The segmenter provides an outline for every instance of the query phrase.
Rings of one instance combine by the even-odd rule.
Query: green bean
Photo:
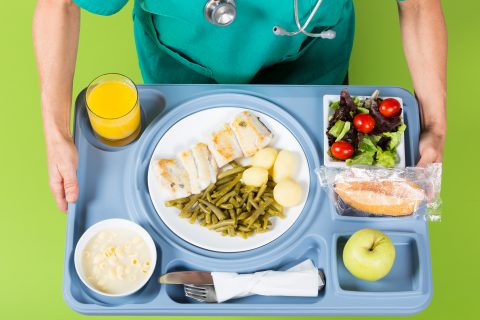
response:
[[[191,196],[189,201],[185,206],[183,209],[183,211],[189,211],[200,198],[201,198],[202,194],[202,193],[194,195]]]
[[[231,204],[221,204],[220,203],[219,208],[224,209],[230,210],[228,209],[232,209],[235,207]]]
[[[215,229],[226,226],[232,225],[234,224],[234,220],[232,219],[228,219],[221,221],[215,224],[209,226],[208,228],[211,229]]]
[[[205,207],[202,203],[199,203],[199,207],[201,211],[207,214],[211,212],[211,210],[210,209]]]
[[[259,216],[264,214],[264,211],[261,207],[257,208],[249,218],[248,221],[248,227],[251,227],[257,220]]]
[[[211,223],[214,224],[218,223],[219,220],[218,219],[216,215],[214,213],[212,216],[211,214],[211,219],[212,219]]]
[[[223,178],[218,180],[217,181],[215,184],[217,187],[223,185],[228,182],[232,181],[235,177],[236,176],[227,176]]]
[[[189,223],[192,224],[194,223],[197,217],[198,211],[194,211],[191,217],[190,218]]]
[[[219,190],[212,194],[212,198],[218,198],[223,196],[232,190],[241,179],[241,175],[242,174],[238,175],[230,182],[226,184]]]
[[[246,226],[241,225],[237,225],[239,226],[237,227],[240,231],[245,232],[249,232],[251,229]]]
[[[270,200],[266,200],[259,206],[263,209],[267,208],[268,207],[273,203],[273,199],[268,199]]]
[[[256,192],[260,189],[257,187],[249,186],[245,186],[241,188],[240,191],[242,193]]]
[[[280,215],[280,212],[274,209],[267,209],[267,213],[271,215],[278,216]]]
[[[253,199],[253,197],[249,197],[248,201],[251,205],[252,206],[256,209],[260,208],[258,207],[260,206],[256,203],[255,202]]]
[[[229,203],[233,205],[234,208],[239,208],[239,204],[236,200],[236,196],[233,197],[232,196],[229,200]]]
[[[209,224],[207,225],[211,224],[211,213],[209,212],[208,211],[205,215],[205,220],[206,224]]]
[[[211,183],[203,192],[203,194],[201,198],[203,199],[208,198],[206,199],[211,199],[210,195],[211,191],[217,186],[213,183]]]
[[[260,188],[256,195],[254,199],[254,201],[256,201],[260,200],[262,196],[266,189],[267,185],[265,184],[263,184]]]
[[[277,211],[281,212],[283,211],[283,207],[275,201],[272,203],[272,205]]]
[[[243,167],[238,166],[240,167],[234,167],[221,173],[217,176],[217,180],[218,178],[219,180],[228,176],[236,174],[244,171],[246,169]]]
[[[183,218],[190,218],[192,216],[193,212],[189,211],[181,211],[179,214],[180,217]]]
[[[232,237],[236,235],[236,233],[233,226],[228,226],[227,229],[229,236]]]
[[[234,190],[236,194],[240,194],[241,184],[241,182],[238,182],[235,187]]]
[[[172,200],[166,201],[165,200],[164,204],[166,207],[170,207],[174,206],[178,204],[183,204],[189,201],[189,197],[186,197],[182,198]]]
[[[237,161],[233,161],[229,163],[231,164],[230,165],[233,167],[241,167],[245,169],[247,168],[245,167],[244,167],[236,162]]]
[[[203,200],[199,200],[201,203],[205,205],[212,210],[212,211],[219,220],[221,220],[225,219],[225,216],[223,212],[216,206],[210,203]]]
[[[247,200],[249,193],[244,193],[242,196],[242,198],[240,202],[239,203],[239,207],[243,207],[243,206]]]
[[[235,195],[235,191],[233,190],[228,193],[224,195],[214,203],[216,204],[214,205],[219,206],[227,201],[233,196]]]
[[[247,211],[251,211],[252,207],[252,203],[254,203],[253,201],[253,197],[252,193],[249,193],[248,196],[246,203],[246,207]]]
[[[240,214],[237,218],[237,220],[244,220],[250,216],[251,215],[250,212],[244,212]]]
[[[266,214],[264,214],[263,219],[263,224],[262,228],[265,229],[267,228],[270,216],[268,213]]]

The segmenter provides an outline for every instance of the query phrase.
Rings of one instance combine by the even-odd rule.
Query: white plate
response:
[[[301,186],[304,193],[302,202],[297,206],[285,209],[286,218],[271,217],[272,225],[271,231],[253,235],[247,239],[225,236],[201,226],[197,223],[191,225],[188,220],[178,216],[179,209],[164,206],[164,198],[150,166],[148,173],[148,188],[154,206],[161,219],[177,236],[192,244],[205,249],[222,252],[239,252],[254,249],[272,242],[283,234],[293,225],[300,215],[307,199],[310,181],[308,162],[300,144],[291,132],[278,121],[263,113],[236,107],[222,107],[203,110],[185,117],[173,125],[160,139],[153,153],[151,161],[163,158],[173,158],[180,152],[199,141],[205,142],[205,137],[224,123],[230,121],[239,113],[246,110],[258,115],[262,121],[272,132],[274,137],[270,146],[291,151],[297,156],[299,167],[295,179]],[[241,160],[242,164],[245,164],[245,160]]]
[[[340,95],[324,95],[323,100],[324,131],[328,128],[329,118],[333,113],[333,110],[330,109],[330,103],[335,102],[340,100]],[[325,166],[332,167],[345,167],[346,165],[345,161],[340,161],[332,159],[328,154],[329,148],[327,134],[323,131],[324,141],[324,162]],[[398,161],[395,167],[400,168],[405,168],[405,155],[404,132],[399,144],[397,147]],[[398,97],[379,97],[383,99],[390,98],[396,99],[402,107],[402,112],[401,116],[403,120],[403,100]],[[368,96],[355,96],[363,100],[370,97]]]

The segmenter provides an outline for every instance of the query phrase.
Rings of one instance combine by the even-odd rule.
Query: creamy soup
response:
[[[110,294],[120,294],[134,290],[149,276],[150,270],[152,264],[150,252],[145,242],[138,234],[131,230],[127,229],[103,230],[89,241],[83,253],[83,264],[84,276],[91,286],[102,292]]]

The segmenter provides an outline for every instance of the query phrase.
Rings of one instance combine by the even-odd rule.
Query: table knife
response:
[[[210,272],[196,271],[183,271],[179,272],[172,272],[162,275],[159,279],[159,283],[170,284],[183,284],[206,285],[213,285],[213,279]]]

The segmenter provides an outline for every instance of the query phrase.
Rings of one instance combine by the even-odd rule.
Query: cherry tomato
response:
[[[373,130],[375,126],[375,122],[374,118],[370,115],[361,113],[356,115],[353,120],[354,125],[358,131],[365,133],[369,133]]]
[[[395,99],[391,98],[387,98],[380,103],[379,110],[382,115],[388,118],[396,116],[400,112],[401,108],[400,103]]]
[[[332,144],[331,148],[331,152],[334,157],[338,159],[343,160],[350,158],[353,154],[354,153],[354,149],[352,145],[349,142],[345,141],[339,141]]]

